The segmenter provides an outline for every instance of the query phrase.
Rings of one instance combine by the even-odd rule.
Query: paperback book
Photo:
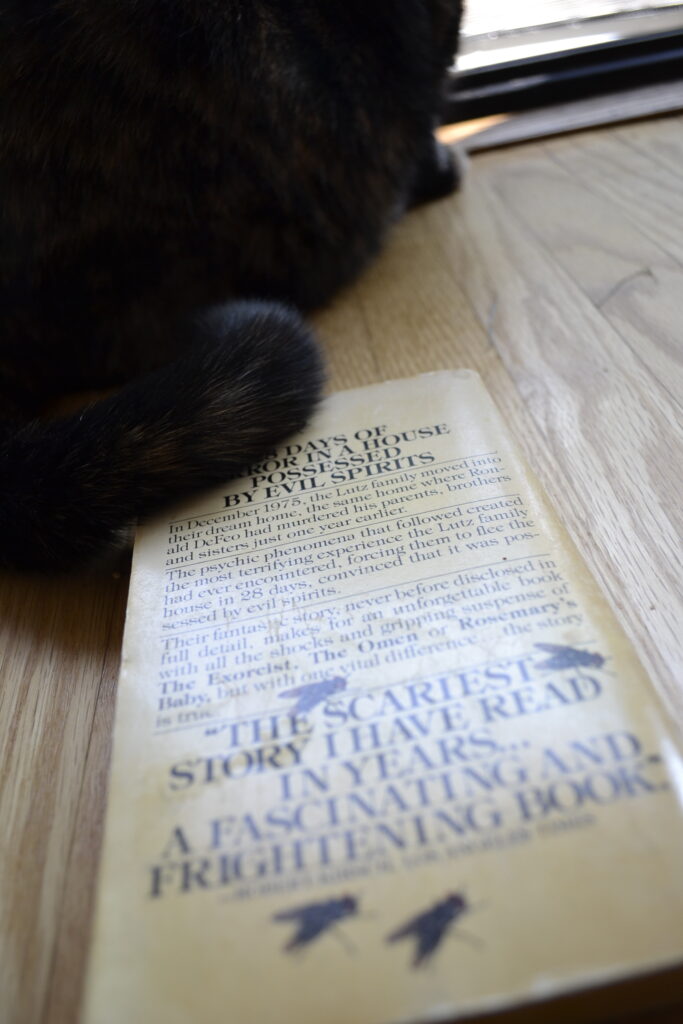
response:
[[[683,960],[683,829],[680,754],[649,679],[531,473],[476,373],[457,370],[332,395],[306,431],[244,469],[242,477],[139,530],[135,551],[116,718],[108,812],[83,1024],[320,1024],[390,1024],[455,1020],[519,1008],[676,968]]]

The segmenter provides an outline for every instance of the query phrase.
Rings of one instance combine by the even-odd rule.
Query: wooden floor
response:
[[[480,154],[474,157],[461,195],[411,214],[396,230],[385,253],[363,280],[317,320],[329,359],[331,388],[338,389],[445,367],[475,367],[485,380],[586,559],[605,590],[679,724],[683,718],[683,120],[674,117]],[[127,587],[125,563],[119,576],[46,582],[1,579],[0,779],[0,1024],[74,1024],[77,1018],[105,798],[115,686]],[[638,1019],[665,1024],[683,1021],[683,1006],[666,1013]]]

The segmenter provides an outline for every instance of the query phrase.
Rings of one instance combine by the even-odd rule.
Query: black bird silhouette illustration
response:
[[[341,921],[358,913],[358,901],[354,896],[345,895],[338,898],[303,905],[274,914],[272,920],[279,922],[290,922],[295,924],[295,932],[284,947],[285,951],[291,952],[308,945],[332,929]]]
[[[334,677],[318,682],[306,684],[279,693],[279,698],[297,698],[293,709],[293,713],[304,713],[312,710],[332,695],[345,689],[348,681],[342,677]]]
[[[459,918],[471,909],[464,895],[453,893],[416,916],[387,936],[385,942],[392,943],[408,937],[417,940],[412,965],[418,967],[434,955],[449,931]]]
[[[537,663],[537,668],[551,670],[559,670],[573,668],[592,667],[601,668],[605,662],[605,658],[597,652],[591,652],[568,646],[558,645],[550,643],[535,643],[534,647],[552,656],[542,662]]]

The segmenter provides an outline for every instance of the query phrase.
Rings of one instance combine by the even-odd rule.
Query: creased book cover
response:
[[[673,965],[683,960],[683,820],[680,809],[681,761],[650,685],[615,620],[543,497],[475,373],[443,372],[342,393],[328,399],[307,431],[246,469],[242,478],[140,531],[136,545],[115,728],[112,772],[93,946],[83,1016],[83,1024],[383,1024],[448,1020],[517,1005]]]

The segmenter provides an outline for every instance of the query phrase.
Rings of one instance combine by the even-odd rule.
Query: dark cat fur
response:
[[[390,224],[408,205],[447,193],[455,186],[455,167],[433,137],[443,78],[456,44],[460,4],[444,0],[0,0],[0,487],[0,565],[16,568],[61,568],[88,562],[117,541],[132,521],[191,491],[222,482],[246,462],[304,425],[319,396],[322,375],[317,346],[298,314],[326,302],[374,256]],[[123,385],[118,393],[60,421],[36,418],[59,392]]]

